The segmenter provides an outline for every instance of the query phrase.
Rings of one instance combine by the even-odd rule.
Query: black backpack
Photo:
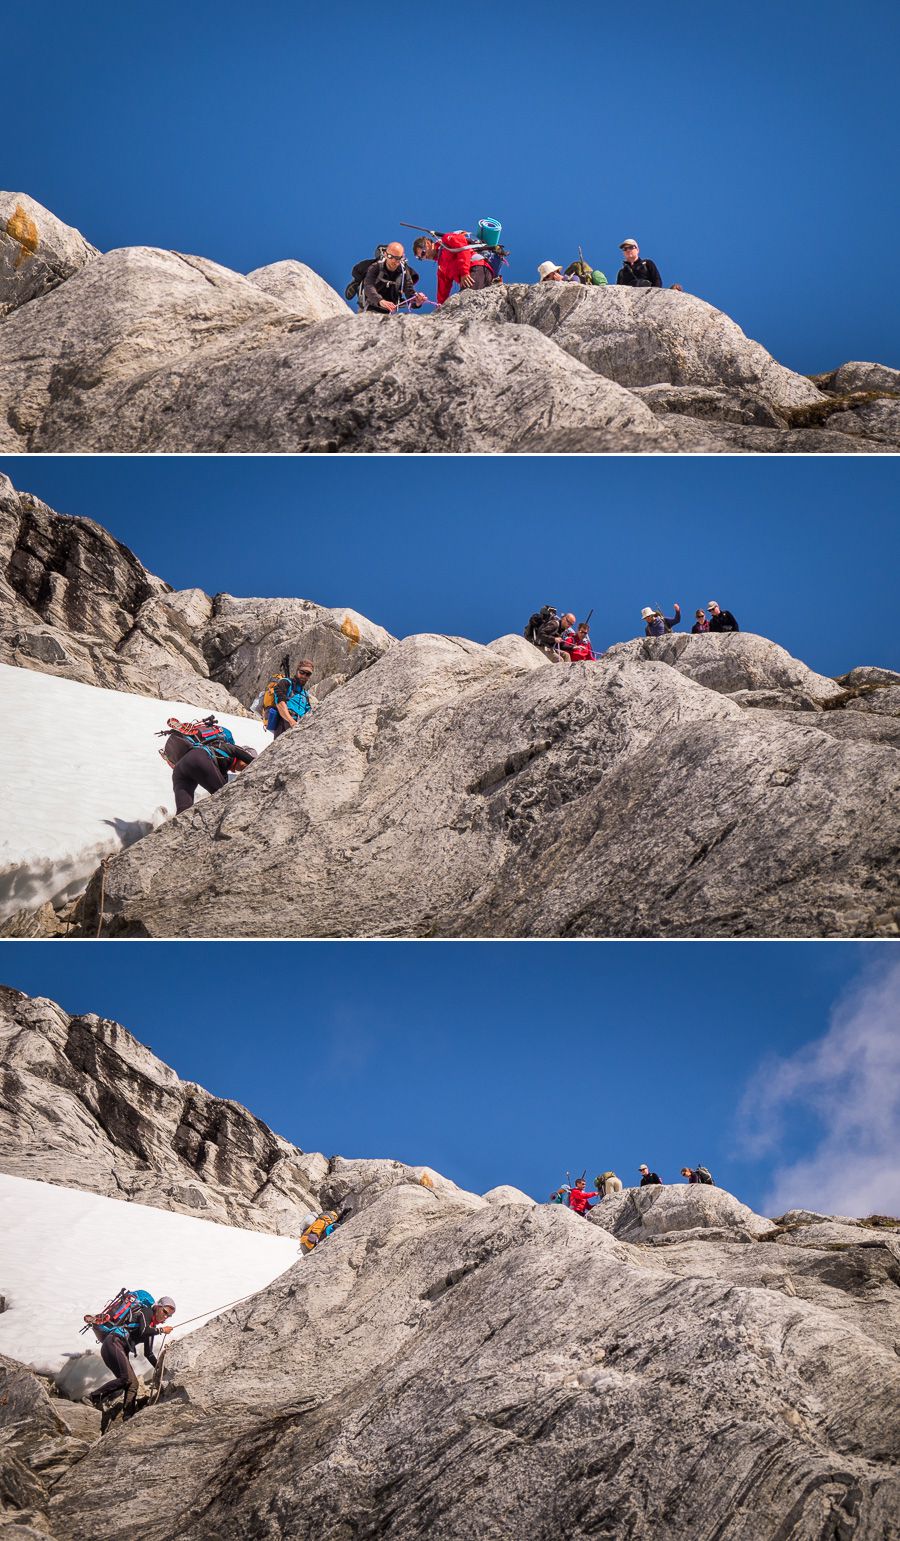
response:
[[[358,295],[365,276],[372,262],[382,259],[387,249],[387,243],[376,246],[373,257],[361,261],[355,264],[351,271],[351,280],[345,289],[345,297],[348,302],[352,302]]]
[[[530,642],[535,643],[536,633],[549,621],[557,617],[557,609],[550,605],[544,605],[540,611],[532,614],[523,633],[524,637]]]
[[[699,1183],[715,1186],[715,1182],[706,1166],[698,1165],[695,1169]]]

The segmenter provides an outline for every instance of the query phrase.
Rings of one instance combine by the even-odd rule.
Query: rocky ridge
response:
[[[507,1540],[628,1536],[637,1541],[890,1541],[900,1512],[900,1431],[893,1413],[900,1395],[900,1245],[892,1231],[797,1210],[774,1221],[754,1213],[725,1190],[675,1186],[629,1191],[595,1209],[588,1220],[504,1186],[480,1196],[398,1162],[331,1159],[315,1183],[317,1200],[348,1211],[331,1240],[260,1293],[171,1345],[163,1401],[98,1441],[95,1414],[61,1400],[22,1365],[0,1363],[0,1491],[10,1535],[76,1541],[124,1541],[139,1532],[147,1541],[375,1537]],[[29,1038],[39,1024],[81,1023],[102,1061],[114,1025],[5,992],[4,1005]],[[191,1092],[121,1029],[125,1053],[159,1076],[164,1097]],[[222,1152],[225,1161],[241,1161],[242,1128],[231,1125]],[[152,1103],[152,1076],[141,1084],[134,1105]],[[36,1160],[44,1129],[38,1121],[31,1139]],[[47,1119],[57,1098],[43,1082]]]
[[[813,381],[781,366],[729,318],[696,296],[671,291],[514,284],[456,296],[438,313],[394,317],[356,316],[325,282],[301,262],[286,260],[242,276],[206,259],[143,246],[101,254],[23,194],[0,194],[0,451],[108,451],[597,452],[884,452],[900,445],[900,372],[878,364],[851,363]],[[28,243],[19,240],[27,206]]]

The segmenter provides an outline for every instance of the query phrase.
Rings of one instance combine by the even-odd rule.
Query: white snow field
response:
[[[182,720],[205,717],[209,711],[182,701],[166,701],[102,688],[8,665],[0,665],[0,712],[5,728],[4,803],[0,831],[0,923],[20,910],[36,908],[49,900],[57,909],[82,892],[102,858],[134,842],[175,812],[170,770],[157,752],[165,741],[154,737],[172,714]],[[259,719],[216,714],[240,744],[262,751],[272,740]]]
[[[6,1298],[6,1310],[0,1313],[0,1352],[43,1373],[57,1374],[70,1358],[92,1350],[95,1363],[79,1367],[79,1392],[109,1379],[92,1332],[80,1336],[84,1313],[95,1314],[123,1287],[172,1296],[176,1303],[172,1340],[180,1336],[177,1323],[204,1314],[183,1331],[191,1332],[232,1302],[261,1290],[298,1261],[298,1239],[247,1230],[41,1182],[0,1174],[0,1294]],[[134,1362],[138,1373],[150,1367],[140,1352]]]

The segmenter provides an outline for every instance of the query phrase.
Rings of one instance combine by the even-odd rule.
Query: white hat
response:
[[[633,238],[627,238],[623,242],[619,243],[619,249],[623,250],[628,246],[633,246],[638,247],[638,242]]]
[[[542,282],[552,274],[563,270],[561,265],[555,265],[548,260],[540,264],[537,270]]]
[[[719,608],[718,602],[714,601],[710,601],[707,606],[707,610],[713,607]]]
[[[643,619],[647,619],[655,614],[655,612],[652,608],[648,607],[644,607],[641,612],[641,616]]]

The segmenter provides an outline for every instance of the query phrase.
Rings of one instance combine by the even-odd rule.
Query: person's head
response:
[[[571,627],[575,624],[576,618],[574,614],[570,612],[566,612],[560,618],[561,624],[567,627]]]
[[[627,263],[633,263],[639,258],[639,247],[636,241],[631,237],[620,243],[620,249],[623,253],[624,259]]]
[[[166,1321],[174,1315],[176,1308],[174,1300],[170,1297],[163,1296],[159,1298],[155,1303],[152,1314],[154,1322],[160,1323]]]
[[[642,1164],[639,1166],[639,1170],[642,1175],[649,1175],[649,1168],[646,1164]]]
[[[709,602],[707,608],[711,615],[716,617],[720,612],[720,608],[717,602]]]
[[[540,282],[555,281],[563,281],[563,276],[562,267],[549,261],[540,263],[537,270],[538,271]]]
[[[305,686],[308,682],[314,670],[314,665],[312,660],[308,659],[303,659],[298,662],[291,680],[299,686]]]
[[[584,1190],[585,1186],[585,1180],[582,1176],[576,1180],[574,1185],[576,1189],[580,1190]]]
[[[698,609],[695,613],[695,619],[702,622],[705,621],[705,613],[703,609]]]
[[[643,607],[641,611],[641,618],[646,621],[652,618],[657,613],[650,607]]]
[[[438,249],[436,243],[432,240],[424,236],[420,236],[413,242],[413,252],[415,256],[421,260],[437,260],[438,254]]]
[[[577,629],[577,634],[579,638],[586,638],[588,634],[588,623],[584,621],[579,623]]]
[[[692,1177],[693,1173],[691,1169],[687,1167],[681,1169],[681,1175],[682,1175],[688,1178]]]
[[[384,261],[386,266],[390,271],[395,272],[401,264],[405,255],[405,250],[403,246],[400,242],[391,242],[387,247],[385,252]]]

